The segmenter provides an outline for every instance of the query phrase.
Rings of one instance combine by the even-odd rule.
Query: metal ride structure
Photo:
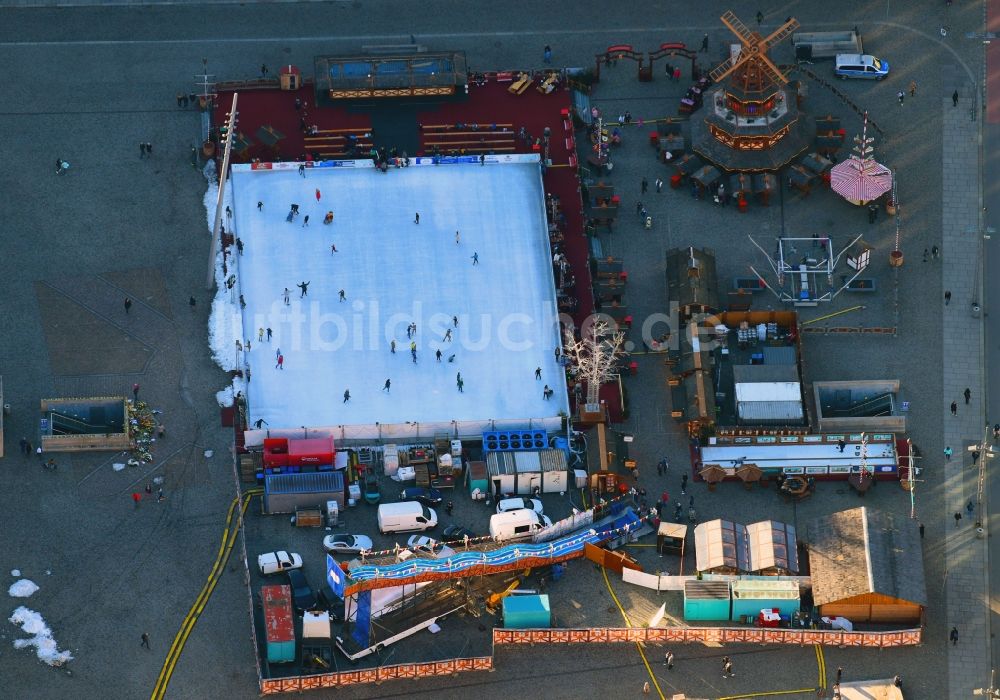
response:
[[[777,239],[777,249],[774,255],[769,254],[753,237],[748,235],[750,240],[767,258],[775,279],[772,283],[752,265],[748,267],[780,301],[798,306],[817,306],[819,302],[829,302],[850,285],[867,267],[870,260],[870,250],[866,248],[856,255],[848,257],[853,276],[843,276],[841,286],[835,287],[833,279],[834,273],[842,257],[863,237],[859,234],[845,247],[835,254],[832,239],[828,237],[781,237]],[[808,250],[807,254],[799,256],[796,242]],[[820,281],[825,276],[826,290],[820,293]],[[822,254],[814,255],[817,242]]]

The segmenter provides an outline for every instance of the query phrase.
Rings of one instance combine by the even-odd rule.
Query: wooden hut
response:
[[[915,520],[860,506],[815,520],[807,527],[809,560],[813,589],[813,601],[822,616],[841,616],[855,622],[919,624],[927,601],[919,526]]]
[[[719,310],[719,294],[714,251],[708,248],[699,249],[689,245],[689,247],[669,250],[666,255],[666,274],[668,290],[668,308],[675,304],[682,321],[688,320],[692,315],[700,313],[713,313]]]

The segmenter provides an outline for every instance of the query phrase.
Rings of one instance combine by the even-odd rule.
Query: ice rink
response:
[[[335,167],[314,167],[300,174],[296,164],[277,164],[265,171],[238,164],[232,168],[232,226],[244,246],[235,271],[239,278],[234,295],[242,294],[244,336],[251,339],[247,393],[251,424],[262,418],[269,429],[331,427],[346,437],[426,436],[445,430],[473,436],[496,420],[496,427],[558,425],[558,413],[569,410],[566,383],[553,351],[559,344],[552,269],[539,164],[534,156],[497,157],[511,162],[419,164],[380,173],[367,161]],[[292,203],[298,204],[300,215],[287,222]],[[555,393],[547,401],[542,394],[546,383]],[[323,224],[326,212],[333,212],[333,224]],[[417,324],[412,341],[406,328]],[[279,349],[284,365],[276,366]],[[300,283],[309,283],[304,297]]]

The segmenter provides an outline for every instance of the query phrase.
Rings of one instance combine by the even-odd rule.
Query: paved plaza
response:
[[[59,645],[75,656],[66,669],[52,669],[10,644],[19,632],[3,621],[0,674],[12,696],[38,698],[141,697],[150,694],[171,641],[212,566],[234,487],[229,444],[214,397],[227,376],[212,363],[206,336],[211,293],[204,286],[209,249],[202,201],[207,182],[189,162],[189,148],[200,140],[200,114],[175,105],[177,91],[193,91],[204,60],[216,79],[256,77],[260,63],[311,68],[313,55],[357,52],[364,45],[416,41],[434,48],[466,50],[473,69],[542,67],[542,46],[552,45],[554,64],[592,67],[594,54],[621,42],[646,52],[669,40],[696,46],[705,32],[711,40],[702,65],[718,63],[730,35],[717,18],[728,6],[650,7],[579,3],[570,8],[515,2],[475,16],[444,0],[417,4],[376,0],[350,3],[89,3],[1,2],[0,52],[11,78],[1,118],[7,166],[0,174],[4,253],[0,258],[0,315],[5,341],[0,347],[6,416],[0,494],[5,536],[0,571],[19,570],[41,587],[29,600],[7,599],[3,619],[22,602],[43,615]],[[764,9],[764,29],[793,14],[807,30],[860,29],[867,50],[890,60],[894,72],[885,83],[835,83],[843,98],[809,78],[808,113],[841,115],[849,139],[861,129],[859,111],[867,110],[885,137],[875,141],[876,156],[898,172],[903,268],[894,273],[887,261],[897,235],[896,222],[881,213],[877,223],[824,189],[805,196],[787,191],[767,209],[753,204],[746,214],[693,199],[685,189],[641,196],[655,222],[648,232],[632,214],[642,179],[663,175],[641,125],[627,129],[611,181],[622,196],[622,217],[613,234],[600,234],[605,253],[624,258],[635,319],[665,310],[666,290],[662,261],[668,248],[692,244],[716,249],[721,284],[765,262],[747,240],[820,234],[844,243],[860,233],[873,250],[874,295],[846,295],[801,315],[805,321],[864,305],[812,326],[897,327],[897,335],[807,333],[803,339],[804,381],[898,378],[909,406],[908,429],[923,455],[915,504],[923,525],[929,603],[925,643],[919,648],[879,651],[824,649],[825,676],[814,648],[677,648],[678,665],[668,673],[660,649],[648,648],[649,671],[634,645],[496,650],[496,672],[339,690],[338,697],[495,697],[544,693],[547,698],[637,695],[652,672],[662,692],[712,698],[766,692],[771,697],[805,697],[801,689],[829,688],[838,665],[849,680],[903,675],[907,699],[965,698],[990,681],[990,631],[987,539],[977,539],[974,524],[988,512],[953,520],[976,495],[977,471],[966,448],[980,440],[986,417],[983,317],[972,314],[972,302],[982,300],[980,194],[983,45],[965,34],[982,30],[982,3],[868,2],[794,3]],[[55,395],[126,395],[136,382],[167,428],[150,464],[114,471],[115,454],[59,455],[55,473],[18,454],[20,436],[37,441],[38,400]],[[168,698],[251,697],[257,694],[243,567],[233,556],[173,673]],[[688,446],[684,431],[671,420],[663,356],[636,354],[639,376],[626,380],[630,410],[626,424],[647,490],[677,489]],[[825,482],[807,503],[776,506],[772,493],[723,487],[713,494],[694,486],[701,520],[724,515],[749,523],[770,512],[799,526],[817,515],[859,503],[845,486]],[[649,119],[672,115],[683,86],[661,80],[640,84],[633,64],[606,69],[591,101],[607,114]],[[592,589],[573,603],[607,621],[620,615],[600,575],[580,574]],[[863,503],[907,513],[909,495],[887,483]],[[625,610],[641,621],[647,609],[620,580],[610,583]],[[133,505],[129,495],[162,476],[166,499]],[[737,678],[722,680],[718,660],[727,652],[735,659]],[[731,8],[750,23],[758,6],[738,1]],[[918,91],[899,105],[895,94],[913,80]],[[674,465],[663,479],[652,468],[662,455]],[[941,257],[922,262],[923,249],[940,245]],[[56,157],[72,163],[68,174],[55,175]],[[154,143],[152,157],[140,159],[139,141]],[[829,79],[830,64],[817,62],[809,70]],[[783,64],[793,59],[786,45],[773,56]],[[947,643],[953,625],[961,631],[958,646]],[[139,646],[142,632],[150,634],[151,650]]]

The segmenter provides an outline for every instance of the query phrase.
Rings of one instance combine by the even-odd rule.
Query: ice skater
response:
[[[277,362],[275,367],[278,369],[283,369],[283,361],[284,359],[282,354],[277,355]]]
[[[289,300],[290,290],[286,287],[285,289],[284,287],[283,297],[284,303],[285,305],[289,305],[290,301]]]
[[[473,257],[472,255],[473,266],[475,266],[479,264],[479,259],[478,252],[474,252]]]
[[[554,390],[553,390],[546,384],[543,389],[543,400],[549,400],[552,396],[554,394]]]
[[[413,364],[417,363],[417,351],[415,347],[411,343],[411,357]]]
[[[266,333],[267,341],[270,342],[272,338],[272,330],[269,326],[267,329],[266,327]]]
[[[331,244],[331,252],[332,254],[336,254],[338,251],[335,245],[336,244]]]
[[[263,202],[262,201],[258,201],[257,206],[259,212],[262,212],[263,204]]]
[[[457,387],[460,393],[464,393],[464,381],[459,371],[456,376],[456,381]]]
[[[299,164],[298,169],[298,173],[301,177],[305,178],[305,165],[303,164]]]
[[[296,286],[301,289],[300,298],[301,298],[307,295],[308,291],[308,285],[312,282],[308,281],[304,281]]]
[[[328,211],[325,216],[323,222],[326,226],[332,224],[334,219],[334,215],[332,211]]]
[[[534,374],[536,380],[541,380],[542,376],[542,371],[540,367],[536,367]]]
[[[392,380],[387,378],[384,383],[383,390],[384,392],[389,393],[390,391],[391,381]]]
[[[346,403],[350,400],[351,396],[349,390],[350,389],[345,389],[343,396],[343,403],[347,404]]]
[[[456,245],[460,244],[460,232],[456,230],[455,235],[455,241]]]
[[[339,302],[345,302],[346,300],[346,294],[344,289],[340,289],[338,293],[339,295]]]
[[[286,217],[286,222],[292,222],[292,221],[294,217],[294,211],[290,210],[287,216]]]
[[[448,329],[445,334],[444,339],[443,337],[443,342],[451,342],[452,338],[452,329]]]
[[[321,199],[321,192],[319,188],[315,189],[315,198],[318,203]]]
[[[438,349],[435,354],[436,360],[439,364],[441,362],[442,354],[440,349]]]
[[[414,214],[416,215],[415,216],[414,223],[418,225],[419,225],[420,221],[420,216],[418,212]]]
[[[453,325],[456,329],[458,327],[459,321],[457,315],[453,315],[452,319],[453,323]]]
[[[390,348],[391,354],[395,354],[396,350],[396,341],[392,340],[390,344]]]
[[[457,355],[453,354],[448,357],[448,363],[454,363]]]
[[[309,223],[309,215],[306,215],[303,220],[302,228],[303,227],[307,227]]]

